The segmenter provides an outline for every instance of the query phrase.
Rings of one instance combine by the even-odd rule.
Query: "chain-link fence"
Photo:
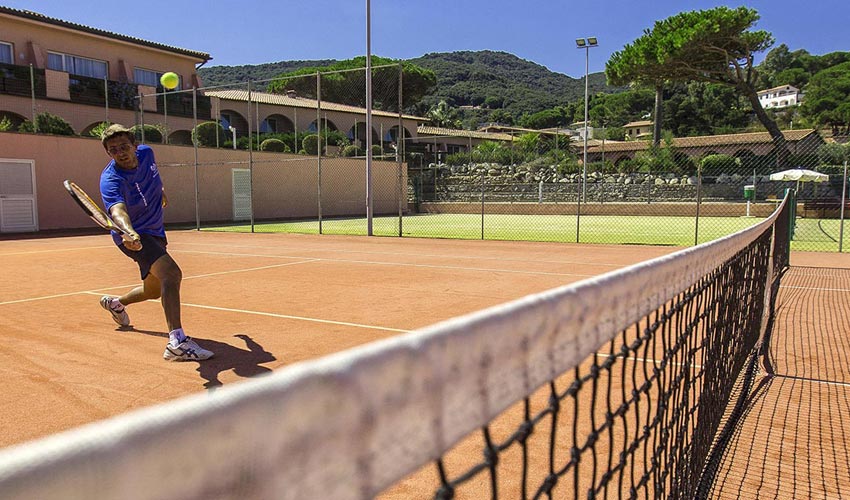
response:
[[[440,156],[424,154],[409,159],[409,193],[415,213],[432,215],[466,237],[513,239],[607,243],[690,245],[714,239],[757,222],[774,210],[787,188],[796,190],[799,202],[794,245],[796,250],[842,251],[847,187],[845,168],[849,146],[827,141],[816,130],[788,130],[778,141],[765,132],[689,138],[667,138],[654,145],[652,140],[622,141],[587,140],[587,167],[583,161],[585,144],[583,138],[564,131],[515,131],[510,141],[484,141],[461,152]],[[460,133],[452,138],[456,143],[469,139]]]
[[[814,130],[786,130],[776,136],[763,132],[696,137],[616,141],[599,140],[605,134],[591,129],[523,130],[512,128],[469,130],[442,128],[405,110],[413,109],[402,64],[372,67],[372,108],[367,118],[365,69],[320,72],[213,87],[167,91],[160,88],[80,77],[69,77],[73,106],[43,99],[51,84],[41,69],[16,67],[4,80],[10,99],[21,100],[15,124],[23,131],[61,133],[61,115],[72,116],[77,123],[71,133],[96,136],[108,122],[133,123],[140,142],[177,146],[165,166],[176,167],[169,187],[193,196],[194,216],[180,222],[201,229],[306,232],[311,233],[670,245],[695,245],[751,225],[772,212],[787,188],[796,190],[798,197],[794,250],[847,251],[844,239],[847,182],[845,173],[849,147]],[[806,169],[823,175],[794,177]]]

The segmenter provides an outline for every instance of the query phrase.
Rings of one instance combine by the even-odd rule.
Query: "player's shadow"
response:
[[[207,389],[212,390],[222,385],[218,377],[221,372],[231,370],[238,376],[248,378],[272,372],[271,369],[260,365],[276,360],[275,356],[266,350],[249,336],[244,334],[233,335],[244,342],[247,349],[236,347],[226,343],[213,340],[194,338],[200,346],[213,352],[215,357],[198,363],[198,372],[207,382],[203,385]]]
[[[238,376],[248,378],[272,372],[269,368],[260,365],[277,359],[273,354],[267,351],[249,336],[244,334],[233,335],[245,343],[246,350],[226,343],[208,339],[192,337],[200,346],[213,352],[215,357],[198,363],[197,371],[205,381],[204,387],[210,391],[224,384],[219,379],[219,374],[226,371],[231,370]],[[117,328],[118,330],[168,338],[168,334],[159,331],[141,330],[130,326]]]

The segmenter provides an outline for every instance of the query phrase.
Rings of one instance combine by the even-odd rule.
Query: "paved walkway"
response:
[[[714,483],[711,498],[736,499],[827,499],[850,498],[850,386],[850,267],[815,267],[797,264],[792,253],[792,266],[783,277],[776,303],[776,316],[768,354],[757,377],[744,415],[729,443]],[[835,256],[834,264],[846,264],[848,256]]]

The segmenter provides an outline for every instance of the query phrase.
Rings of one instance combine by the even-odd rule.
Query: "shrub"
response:
[[[701,161],[702,171],[702,176],[716,176],[724,173],[728,174],[737,173],[740,169],[740,162],[732,156],[724,154],[714,154],[705,156]]]
[[[110,124],[109,122],[101,122],[91,129],[87,134],[91,136],[100,139],[103,132]]]
[[[843,165],[844,161],[850,160],[850,144],[827,143],[820,146],[817,151],[817,155],[820,163],[827,165]]]
[[[375,157],[382,157],[384,154],[383,150],[381,146],[376,144],[377,145],[372,145],[372,156]]]
[[[266,139],[261,142],[260,147],[260,151],[281,152],[291,152],[290,148],[281,140],[273,138],[269,138],[271,139]]]
[[[0,131],[8,131],[12,130],[13,126],[13,125],[11,121],[8,116],[2,116],[2,118],[0,118]]]
[[[363,156],[364,153],[362,149],[355,145],[351,144],[352,145],[345,146],[341,151],[341,156],[348,157]]]
[[[323,141],[330,146],[344,146],[348,141],[347,137],[341,132],[337,130],[333,130],[325,129],[322,134]]]
[[[317,155],[319,148],[319,136],[316,134],[311,134],[304,137],[302,141],[302,146],[303,150],[306,154],[313,155]]]
[[[36,115],[37,133],[70,136],[76,135],[69,123],[60,117],[46,112]],[[19,126],[18,130],[22,132],[32,133],[36,132],[33,122],[27,120]]]
[[[193,130],[192,135],[193,140],[198,146],[211,147],[222,146],[229,137],[220,124],[214,121],[209,121],[198,124]]]
[[[466,152],[456,152],[458,153],[453,153],[446,156],[445,161],[446,164],[451,166],[464,165],[470,163],[470,154]]]
[[[134,133],[136,141],[140,142],[144,139],[144,143],[163,143],[164,131],[162,126],[145,124],[146,125],[135,125],[129,129]]]

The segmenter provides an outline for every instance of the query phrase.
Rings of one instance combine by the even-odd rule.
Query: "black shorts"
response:
[[[119,245],[119,249],[138,264],[140,271],[141,279],[144,280],[150,272],[151,267],[161,256],[166,255],[167,239],[164,237],[160,237],[147,234],[140,234],[140,240],[142,244],[142,249],[138,251],[132,251],[126,248],[123,244]]]

